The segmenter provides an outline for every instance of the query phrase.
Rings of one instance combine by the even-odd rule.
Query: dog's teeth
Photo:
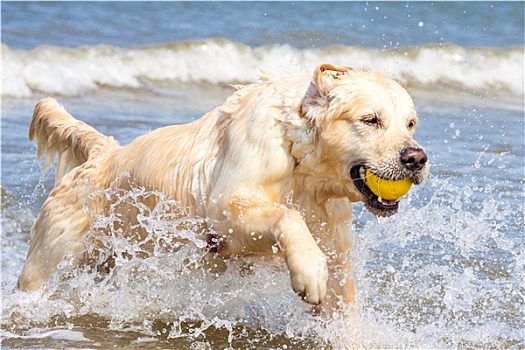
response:
[[[381,197],[379,195],[378,200],[380,203],[383,203],[383,201]]]
[[[359,169],[359,173],[361,178],[366,180],[366,172],[364,167],[362,167]]]

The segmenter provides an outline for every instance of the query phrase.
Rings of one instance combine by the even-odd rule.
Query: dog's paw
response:
[[[326,295],[328,272],[327,264],[325,255],[319,250],[318,251],[310,254],[301,254],[297,252],[287,258],[287,263],[290,273],[292,288],[307,302],[316,305],[320,304],[322,302]]]

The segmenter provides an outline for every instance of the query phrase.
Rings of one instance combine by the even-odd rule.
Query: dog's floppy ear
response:
[[[335,80],[341,75],[346,73],[352,69],[350,67],[331,65],[333,64],[323,64],[318,66],[314,72],[312,80],[304,98],[301,108],[301,114],[308,117],[310,119],[314,116],[308,110],[326,107],[328,104],[328,96],[334,85]]]
[[[334,80],[337,79],[339,75],[346,74],[351,68],[349,67],[337,66],[330,64],[323,64],[318,66],[314,72],[312,82],[315,86],[318,93],[325,96],[329,93],[333,86]]]

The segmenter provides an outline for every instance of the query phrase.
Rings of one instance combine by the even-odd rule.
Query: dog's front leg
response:
[[[226,233],[224,237],[226,241],[223,251],[218,252],[224,255],[228,255],[240,253],[254,253],[264,255],[271,254],[273,248],[278,247],[283,254],[289,270],[293,289],[307,301],[312,304],[319,304],[325,299],[328,273],[326,257],[317,245],[303,218],[296,210],[288,208],[280,204],[267,202],[257,199],[248,199],[236,197],[229,202],[228,209],[229,219],[221,223],[219,230]]]
[[[314,207],[309,209],[307,217],[311,218],[308,224],[310,231],[316,235],[318,245],[327,257],[327,261],[329,274],[328,281],[327,295],[322,305],[323,312],[331,314],[349,306],[354,307],[355,299],[355,288],[351,255],[352,246],[353,246],[351,235],[352,213],[352,204],[347,199],[341,198],[324,202],[322,207]],[[306,202],[313,203],[313,201],[304,201]]]
[[[325,256],[317,245],[305,223],[295,210],[290,213],[285,215],[279,220],[273,233],[277,244],[283,253],[290,273],[291,281],[294,290],[302,296],[308,302],[314,304],[319,304],[324,300],[326,293],[328,274],[328,270]]]

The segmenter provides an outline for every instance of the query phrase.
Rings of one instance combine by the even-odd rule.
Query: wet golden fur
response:
[[[429,167],[410,175],[398,165],[399,149],[417,145],[413,138],[417,117],[412,101],[407,93],[400,85],[378,73],[326,64],[319,66],[311,77],[306,74],[282,78],[264,75],[261,83],[240,87],[224,104],[192,123],[161,128],[138,138],[125,147],[72,117],[53,99],[44,99],[36,105],[29,133],[30,139],[38,139],[38,157],[46,155],[48,164],[58,155],[56,185],[45,202],[31,232],[31,246],[18,286],[24,290],[38,289],[55,270],[66,251],[82,250],[81,237],[89,230],[92,219],[85,211],[86,202],[94,188],[120,187],[126,189],[134,186],[162,192],[186,206],[190,214],[209,218],[201,238],[210,240],[206,233],[215,232],[217,254],[224,257],[234,254],[267,255],[277,246],[289,269],[293,289],[311,303],[332,306],[340,299],[351,303],[355,298],[350,264],[352,202],[365,200],[350,178],[349,169],[356,164],[363,164],[388,178],[412,177],[415,183],[422,182]],[[121,213],[130,223],[135,220],[133,210],[122,208]],[[102,212],[109,204],[101,201],[87,205]],[[129,174],[126,181],[114,183],[122,173]]]

